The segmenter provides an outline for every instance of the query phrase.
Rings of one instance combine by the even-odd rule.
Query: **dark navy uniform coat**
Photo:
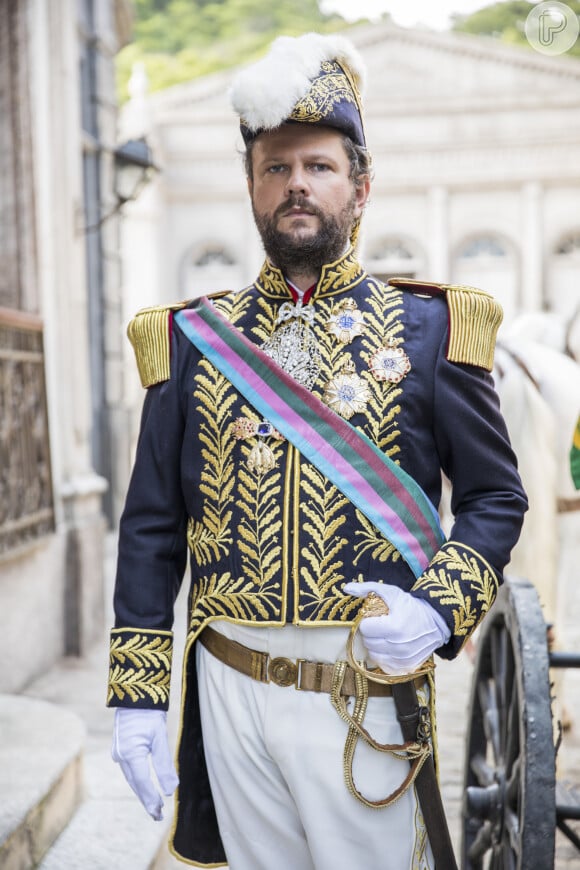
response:
[[[259,415],[200,354],[172,320],[170,309],[149,310],[136,318],[132,339],[148,385],[135,464],[120,529],[109,699],[111,705],[167,708],[174,602],[183,578],[189,551],[192,576],[179,760],[180,778],[174,846],[178,854],[201,865],[224,861],[205,765],[195,679],[193,645],[201,629],[212,620],[224,619],[243,624],[282,625],[287,622],[322,629],[352,623],[360,603],[342,592],[345,583],[359,577],[393,583],[427,600],[445,618],[452,635],[439,654],[449,659],[456,655],[492,604],[522,522],[526,501],[488,367],[494,338],[487,321],[498,312],[492,298],[466,290],[441,290],[386,285],[368,276],[351,254],[325,268],[308,304],[314,312],[311,324],[299,316],[278,323],[281,305],[294,299],[280,272],[267,264],[251,288],[218,296],[213,304],[233,325],[260,346],[289,326],[308,345],[318,373],[311,391],[320,398],[336,395],[344,377],[354,377],[335,411],[350,415],[349,394],[364,397],[349,420],[414,478],[437,508],[441,494],[441,469],[452,482],[454,523],[448,540],[417,579],[397,551],[337,489],[277,433],[258,435]],[[389,365],[392,356],[405,372],[392,381],[376,376],[379,361]],[[260,440],[271,463],[255,463]],[[337,317],[346,312],[346,332],[340,332]],[[454,355],[449,347],[465,348]]]

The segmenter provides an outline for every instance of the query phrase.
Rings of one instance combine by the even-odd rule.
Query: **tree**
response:
[[[321,13],[317,0],[134,0],[135,12],[134,40],[117,55],[117,72],[119,95],[122,101],[127,98],[127,85],[134,62],[144,62],[148,74],[151,90],[156,90],[253,59],[261,54],[274,37],[281,34],[296,35],[313,30],[320,32],[332,32],[347,27],[346,22],[338,15]]]
[[[499,2],[483,8],[467,16],[457,14],[452,17],[453,22],[452,27],[454,31],[485,35],[513,44],[518,44],[531,48],[525,34],[525,23],[527,17],[536,4],[525,0],[508,0],[508,2]],[[580,0],[566,0],[566,4],[576,15],[580,15]],[[580,40],[565,54],[576,56],[580,56]]]

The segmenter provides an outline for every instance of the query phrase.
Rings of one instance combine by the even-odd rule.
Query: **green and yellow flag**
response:
[[[579,416],[576,426],[570,451],[570,469],[572,478],[576,489],[580,489],[580,418]]]

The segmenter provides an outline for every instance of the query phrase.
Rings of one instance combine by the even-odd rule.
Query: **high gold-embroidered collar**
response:
[[[312,295],[313,300],[336,295],[350,290],[361,282],[365,276],[366,272],[355,257],[353,249],[349,248],[346,254],[338,260],[332,263],[324,265],[315,289]],[[281,271],[266,260],[255,283],[260,291],[271,298],[289,299],[292,295]]]

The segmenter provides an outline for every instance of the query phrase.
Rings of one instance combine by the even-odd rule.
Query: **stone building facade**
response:
[[[385,23],[353,28],[348,32],[369,68],[366,104],[367,139],[374,158],[375,176],[371,203],[364,219],[360,253],[370,269],[383,276],[406,274],[436,281],[470,283],[492,291],[503,304],[507,324],[522,310],[555,310],[568,317],[580,303],[578,268],[580,256],[580,62],[563,56],[549,58],[530,50],[471,35],[406,29]],[[148,96],[142,74],[137,69],[132,85],[133,98],[123,111],[122,122],[131,134],[146,132],[156,144],[156,158],[163,168],[156,186],[134,206],[124,229],[125,297],[127,318],[141,305],[189,297],[252,280],[263,256],[253,225],[238,151],[242,143],[227,97],[231,73],[213,75]]]
[[[103,537],[116,490],[125,488],[129,449],[124,438],[122,391],[119,233],[118,217],[102,222],[115,203],[113,171],[117,118],[114,77],[114,55],[131,33],[131,8],[125,0],[0,0],[0,598],[4,655],[0,676],[0,692],[15,692],[64,653],[81,654],[103,632]],[[119,457],[119,483],[110,457]]]

